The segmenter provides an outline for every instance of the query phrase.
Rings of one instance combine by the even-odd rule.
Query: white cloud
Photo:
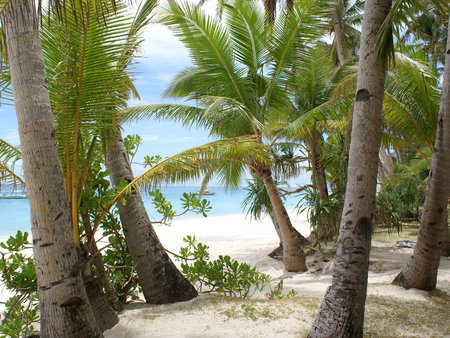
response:
[[[162,144],[183,144],[187,142],[190,142],[194,140],[194,138],[189,136],[185,136],[183,137],[167,137],[158,142]]]
[[[144,134],[140,134],[141,138],[142,136],[143,141],[154,141],[159,139],[159,136],[157,135]]]
[[[142,63],[144,63],[152,68],[156,68],[161,62],[179,65],[189,64],[189,55],[187,50],[184,46],[172,33],[168,28],[163,26],[160,24],[153,24],[147,28],[143,35],[144,40],[142,44],[142,49],[141,54],[145,59],[138,60]]]

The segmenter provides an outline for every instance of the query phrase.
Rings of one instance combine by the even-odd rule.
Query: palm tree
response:
[[[326,292],[318,314],[309,333],[309,337],[321,337],[340,336],[363,337],[364,310],[367,288],[367,279],[371,237],[375,211],[375,200],[379,151],[381,131],[381,116],[384,88],[386,58],[378,56],[376,49],[377,33],[391,9],[391,0],[367,0],[365,4],[361,38],[361,51],[358,74],[356,98],[353,119],[347,186],[336,253],[333,268],[332,284]]]
[[[436,132],[436,139],[427,188],[423,214],[421,220],[418,239],[413,255],[407,265],[401,271],[394,280],[394,283],[402,286],[406,288],[416,288],[426,290],[431,290],[435,289],[441,252],[441,244],[444,232],[444,227],[447,227],[447,210],[448,198],[450,195],[450,176],[448,170],[450,164],[450,54],[447,52],[445,58],[445,64],[440,108]],[[450,52],[450,36],[449,34],[446,50]]]
[[[24,0],[20,1],[10,0],[1,9],[0,16],[5,36],[5,42],[9,58],[9,65],[18,121],[25,180],[27,184],[30,204],[34,254],[40,294],[41,326],[41,335],[45,337],[103,337],[96,323],[84,288],[75,245],[72,237],[70,211],[67,200],[55,141],[51,110],[46,82],[46,75],[38,29],[38,20],[33,1]]]
[[[278,18],[273,27],[266,26],[264,15],[255,2],[234,2],[230,4],[224,4],[224,24],[215,24],[213,19],[204,15],[199,8],[185,4],[180,5],[172,4],[166,9],[160,20],[175,32],[190,50],[194,65],[180,73],[166,91],[167,96],[187,98],[199,102],[203,108],[180,105],[157,105],[135,108],[130,111],[131,117],[152,117],[165,118],[183,121],[187,125],[196,124],[208,128],[212,135],[222,138],[250,135],[256,135],[261,143],[268,142],[271,137],[266,128],[293,107],[283,87],[290,67],[294,67],[301,57],[299,50],[307,50],[309,43],[320,36],[322,24],[320,17],[326,13],[326,7],[322,1],[307,0],[299,3],[284,15]],[[306,269],[304,255],[298,240],[273,179],[271,167],[248,158],[247,162],[252,168],[252,173],[262,179],[270,198],[274,213],[280,226],[284,244],[284,266],[291,271],[302,271]],[[234,173],[242,173],[243,169],[235,168]]]
[[[94,15],[84,16],[85,20],[80,20],[82,13],[77,12],[77,8],[68,12],[64,17],[64,22],[60,23],[57,17],[50,20],[52,25],[44,31],[44,44],[50,81],[51,100],[57,123],[57,137],[69,198],[72,203],[72,217],[76,239],[80,238],[78,234],[79,211],[82,193],[86,180],[94,150],[103,144],[106,151],[106,162],[111,172],[112,185],[119,186],[122,179],[129,181],[134,179],[116,120],[119,113],[126,105],[130,92],[136,94],[129,75],[129,67],[132,63],[132,59],[141,42],[140,33],[148,23],[156,2],[151,0],[143,3],[133,20],[128,19],[124,13],[126,9],[122,3],[116,3],[115,11],[110,8],[100,21]],[[117,202],[126,240],[146,301],[150,303],[167,303],[190,299],[198,295],[193,287],[176,268],[164,250],[153,228],[139,193],[135,192],[125,203]]]
[[[139,278],[139,284],[143,291],[147,303],[160,304],[190,300],[198,295],[195,289],[176,267],[168,256],[158,238],[146,210],[140,194],[136,190],[125,198],[126,202],[118,201],[117,205],[127,244]],[[111,172],[112,185],[119,186],[122,180],[132,182],[134,177],[128,155],[124,146],[119,128],[117,128],[116,135],[107,143],[106,150],[107,165]]]

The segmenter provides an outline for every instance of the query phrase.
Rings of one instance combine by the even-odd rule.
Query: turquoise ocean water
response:
[[[15,234],[17,230],[30,231],[30,213],[27,199],[0,199],[0,237],[3,237]],[[231,191],[227,191],[223,188],[219,187],[208,187],[208,191],[213,192],[215,194],[202,197],[208,199],[212,208],[208,215],[211,216],[219,216],[243,213],[242,202],[247,192],[246,190],[242,189]],[[183,192],[190,192],[194,193],[198,191],[199,187],[176,186],[160,187],[161,192],[165,195],[166,199],[172,202],[173,206],[176,211],[181,211],[181,203],[179,199]],[[159,217],[157,216],[151,203],[151,199],[148,195],[143,194],[144,201],[147,209],[152,219]],[[285,201],[286,208],[290,209],[294,207],[298,201],[298,197],[290,197]],[[179,219],[183,219],[203,216],[192,213],[187,213]]]

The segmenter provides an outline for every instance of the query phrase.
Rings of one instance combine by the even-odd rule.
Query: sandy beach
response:
[[[250,264],[272,277],[272,288],[283,281],[283,294],[295,289],[297,296],[283,299],[269,299],[270,289],[266,290],[255,299],[245,300],[202,294],[192,301],[166,305],[150,305],[140,302],[129,303],[120,315],[120,322],[113,328],[105,332],[106,338],[181,337],[301,337],[307,334],[324,293],[331,282],[331,256],[325,259],[319,255],[308,256],[308,273],[291,273],[284,270],[282,263],[267,256],[278,244],[278,238],[269,218],[257,222],[241,214],[177,220],[170,226],[156,226],[156,230],[165,248],[177,254],[184,244],[182,238],[188,235],[195,235],[198,241],[209,246],[212,260],[219,255],[229,255],[233,258]],[[432,293],[418,290],[408,290],[389,284],[412,254],[412,249],[395,247],[395,242],[400,239],[415,239],[415,235],[407,232],[388,235],[386,231],[374,235],[370,264],[368,295],[366,310],[366,334],[383,337],[450,337],[450,329],[445,323],[450,315],[450,260],[442,257],[438,279],[438,291]],[[309,235],[309,225],[305,214],[291,213],[294,226],[305,236]],[[429,315],[428,310],[436,319],[427,325],[421,316]],[[396,321],[399,313],[405,316],[399,326]],[[4,301],[8,295],[1,289],[0,301]],[[412,314],[411,309],[417,310]]]
[[[269,218],[259,222],[250,220],[243,215],[226,216],[176,221],[169,227],[165,226],[157,227],[156,230],[164,246],[169,250],[175,252],[183,245],[182,238],[187,235],[195,235],[198,240],[210,247],[211,259],[223,253],[257,267],[260,271],[272,276],[274,286],[283,279],[283,293],[294,290],[298,293],[297,297],[279,300],[269,300],[267,296],[270,290],[260,296],[258,300],[241,300],[202,294],[196,299],[188,302],[159,306],[137,303],[128,305],[125,311],[120,314],[120,322],[112,329],[104,333],[106,338],[143,337],[291,337],[304,336],[312,323],[315,313],[325,292],[331,281],[331,262],[315,262],[316,256],[308,257],[309,271],[304,273],[290,273],[284,270],[281,262],[272,259],[266,255],[278,245],[278,239]],[[379,308],[392,306],[393,311],[398,311],[397,305],[406,308],[420,304],[432,307],[436,300],[427,292],[416,290],[408,290],[389,284],[413,252],[411,248],[397,248],[393,245],[397,239],[413,239],[414,236],[404,233],[380,238],[374,237],[371,259],[371,268],[369,274],[368,309],[374,308],[368,315],[370,321],[371,315],[376,316],[368,330],[378,331],[377,326],[383,327],[394,324],[382,322],[387,310],[377,318]],[[438,289],[446,295],[450,294],[450,260],[442,257],[438,280]],[[294,225],[305,236],[310,235],[306,214],[291,213]],[[413,327],[410,333],[406,328],[412,326],[406,321],[404,327],[393,327],[391,336],[422,336]],[[450,331],[446,333],[425,328],[423,337],[450,335]],[[420,319],[411,316],[412,322]]]

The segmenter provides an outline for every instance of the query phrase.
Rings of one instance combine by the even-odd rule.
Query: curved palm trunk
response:
[[[381,128],[381,113],[384,89],[385,69],[385,61],[378,58],[375,51],[375,46],[377,34],[391,7],[391,0],[367,0],[365,5],[361,39],[361,53],[358,72],[357,89],[351,139],[347,187],[336,254],[333,267],[332,285],[328,289],[308,337],[363,337],[364,311],[367,288],[367,281],[370,246],[375,210],[375,200]]]
[[[283,245],[283,261],[285,268],[289,271],[300,272],[306,270],[305,254],[301,246],[301,240],[298,236],[296,231],[291,222],[283,203],[277,187],[273,180],[270,168],[268,166],[260,165],[257,171],[258,176],[262,179],[272,205],[272,210],[276,218],[281,234]],[[308,241],[303,238],[306,242]]]
[[[168,256],[154,231],[141,197],[139,193],[135,192],[126,199],[125,205],[120,202],[117,203],[127,245],[134,263],[139,279],[139,283],[142,288],[147,303],[157,304],[170,303],[189,300],[197,296],[196,290],[175,266]],[[128,156],[125,149],[120,131],[117,129],[117,134],[112,138],[106,149],[107,165],[111,172],[111,177],[113,185],[119,185],[122,178],[130,183],[134,178]]]
[[[426,290],[431,290],[435,289],[436,285],[438,269],[440,261],[444,231],[447,224],[447,209],[448,199],[450,192],[450,137],[450,34],[447,43],[447,50],[445,67],[439,116],[436,135],[436,139],[429,177],[429,181],[427,185],[426,196],[419,232],[417,243],[413,255],[408,263],[396,277],[393,282],[406,288],[414,288]]]
[[[55,141],[49,97],[45,79],[46,75],[38,32],[38,24],[33,0],[10,0],[1,13],[1,19],[5,34],[20,137],[24,174],[27,184],[31,215],[34,254],[39,292],[40,314],[40,328],[42,337],[103,337],[97,326],[85,291],[81,274],[81,268],[73,238],[70,214]]]
[[[279,239],[279,246],[277,247],[268,254],[269,257],[276,259],[281,260],[283,255],[283,241],[281,231],[276,217],[273,211],[272,211],[268,213],[270,217],[273,225],[274,225],[275,230]]]
[[[268,256],[275,259],[279,259],[281,260],[283,256],[283,239],[279,224],[274,212],[272,210],[269,214],[269,215],[273,224],[278,237],[280,241],[278,247],[268,254]],[[304,237],[294,228],[292,229],[296,232],[297,241],[298,241],[300,246],[304,245],[309,244],[308,240]]]

